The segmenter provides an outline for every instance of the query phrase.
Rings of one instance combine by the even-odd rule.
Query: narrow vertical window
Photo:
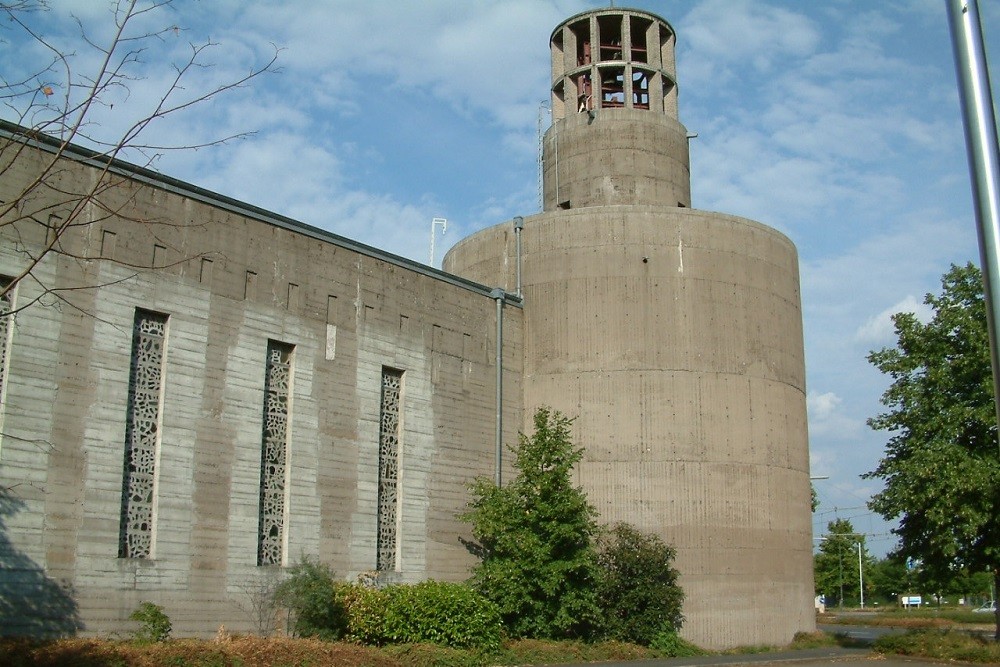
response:
[[[5,411],[7,382],[10,348],[13,332],[14,288],[10,289],[0,297],[0,431],[2,431],[3,415]],[[10,288],[11,279],[4,277],[0,277],[0,291]]]
[[[161,418],[163,376],[167,315],[136,309],[133,330],[131,362],[126,420],[125,446],[119,542],[119,558],[150,558],[152,552],[155,488],[155,477]]]
[[[290,393],[293,346],[269,339],[266,358],[260,487],[258,544],[258,565],[281,565],[283,556],[286,500],[287,440],[289,423]]]
[[[400,400],[403,371],[383,367],[382,374],[379,443],[377,518],[377,544],[376,569],[380,571],[390,571],[396,569],[398,482],[398,467],[400,420]]]

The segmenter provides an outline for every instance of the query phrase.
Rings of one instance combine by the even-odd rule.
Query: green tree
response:
[[[991,571],[996,581],[1000,579],[1000,472],[986,314],[980,271],[971,263],[962,267],[954,265],[943,277],[941,295],[928,294],[924,301],[935,313],[926,325],[911,313],[894,314],[897,347],[872,352],[867,359],[893,381],[880,400],[889,410],[868,420],[871,428],[891,433],[883,459],[864,477],[884,479],[886,488],[871,499],[868,506],[890,521],[898,519],[899,555],[920,560],[928,575],[941,581],[957,570]],[[1000,638],[1000,613],[996,617],[998,638]]]
[[[891,554],[887,557],[876,561],[873,566],[872,571],[873,594],[884,603],[897,604],[900,595],[916,593],[914,578],[905,560],[895,554]]]
[[[828,524],[827,532],[819,546],[819,551],[814,557],[814,572],[816,592],[824,596],[828,603],[843,606],[845,600],[860,602],[860,577],[864,575],[865,596],[870,597],[873,589],[873,582],[871,576],[873,560],[866,550],[864,536],[856,533],[850,521],[846,519],[836,519]],[[859,572],[859,560],[858,547],[859,541],[861,545],[861,568]]]
[[[678,572],[672,566],[676,551],[655,535],[645,533],[628,524],[618,523],[605,534],[600,541],[599,563],[602,574],[598,589],[606,636],[611,639],[649,645],[663,632],[678,632],[683,622],[681,611],[684,595],[677,582]]]
[[[582,450],[573,446],[570,429],[572,420],[547,408],[540,408],[534,415],[534,434],[530,437],[521,434],[518,447],[514,451],[518,476],[507,487],[497,487],[491,479],[479,478],[470,487],[473,498],[462,518],[472,524],[482,561],[474,569],[471,584],[484,596],[498,606],[509,634],[514,637],[547,638],[586,638],[592,636],[599,624],[597,585],[600,578],[594,541],[597,530],[595,512],[582,490],[572,484],[571,471],[582,456]]]

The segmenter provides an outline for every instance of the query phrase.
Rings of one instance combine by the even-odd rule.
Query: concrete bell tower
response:
[[[674,31],[666,21],[645,12],[626,10],[607,10],[583,13],[567,20],[554,30],[550,39],[553,78],[551,100],[553,127],[544,139],[544,211],[618,204],[643,204],[661,206],[690,206],[690,180],[687,130],[678,122]],[[600,132],[593,131],[600,118]]]
[[[615,8],[583,12],[562,22],[551,35],[553,123],[543,138],[544,211],[524,218],[522,237],[523,348],[522,405],[526,433],[536,408],[545,404],[576,418],[573,435],[586,452],[576,476],[605,523],[627,522],[657,534],[677,549],[676,563],[686,595],[683,636],[707,648],[788,643],[796,632],[814,630],[811,518],[804,359],[797,254],[791,241],[776,230],[745,218],[691,208],[687,130],[678,120],[674,30],[664,19],[644,11]],[[478,232],[455,246],[445,258],[444,269],[484,284],[517,291],[514,225],[508,222]]]

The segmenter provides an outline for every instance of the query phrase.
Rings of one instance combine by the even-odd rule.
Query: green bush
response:
[[[276,603],[289,609],[293,615],[293,634],[303,637],[314,637],[325,640],[337,640],[345,634],[347,626],[347,617],[341,589],[343,585],[337,583],[329,566],[305,558],[289,570],[290,576],[277,587],[275,594]]]
[[[141,603],[137,609],[130,614],[129,619],[139,623],[140,627],[133,635],[134,640],[140,643],[150,643],[166,641],[172,630],[172,625],[168,617],[160,606],[148,601]]]
[[[695,645],[681,638],[673,628],[667,627],[656,633],[649,645],[651,648],[659,652],[666,657],[690,657],[704,654],[705,652]]]
[[[514,452],[517,477],[501,488],[488,478],[477,478],[470,487],[472,499],[461,518],[471,524],[481,561],[474,569],[471,582],[474,588],[496,604],[509,634],[518,638],[558,639],[575,638],[592,639],[601,622],[596,585],[600,577],[594,538],[597,531],[596,512],[587,500],[586,494],[573,481],[573,468],[582,458],[584,452],[573,444],[571,433],[572,420],[555,411],[541,407],[534,415],[535,432],[530,437],[522,434]]]
[[[345,605],[347,618],[347,635],[350,640],[368,645],[377,646],[387,643],[387,635],[385,631],[385,617],[388,598],[385,589],[378,589],[356,584],[348,584],[341,589],[342,599]]]
[[[375,645],[429,643],[457,648],[471,648],[489,651],[499,650],[502,637],[502,624],[499,612],[495,605],[464,584],[429,581],[413,585],[395,585],[382,589],[374,589],[352,586],[343,593],[347,604],[350,636],[358,642]]]
[[[671,566],[676,552],[656,536],[642,532],[627,524],[619,523],[601,536],[598,559],[602,574],[598,582],[598,598],[604,623],[604,633],[607,638],[647,646],[665,632],[677,632],[681,627],[684,618],[681,612],[684,595],[677,581],[679,573]]]

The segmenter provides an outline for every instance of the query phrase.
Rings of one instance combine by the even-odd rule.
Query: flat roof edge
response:
[[[69,142],[65,142],[39,131],[0,119],[0,138],[25,144],[52,154],[59,154],[80,163],[107,169],[118,175],[248,218],[313,238],[382,261],[487,297],[494,298],[494,288],[348,238],[224,195],[128,162]],[[522,308],[522,300],[515,295],[505,291],[504,302]]]

